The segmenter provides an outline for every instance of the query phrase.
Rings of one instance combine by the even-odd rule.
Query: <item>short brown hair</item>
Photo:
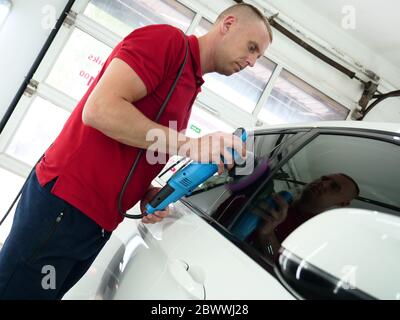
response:
[[[360,189],[359,186],[355,180],[351,177],[350,176],[343,173],[339,173],[339,175],[341,175],[349,180],[353,183],[355,190],[355,194],[354,198],[358,197],[360,193]]]
[[[254,6],[250,4],[244,3],[239,3],[229,7],[222,12],[221,12],[217,18],[216,22],[218,22],[224,18],[226,16],[239,10],[245,9],[257,16],[257,17],[263,21],[267,29],[270,40],[271,44],[272,43],[273,37],[272,29],[270,24],[268,20],[264,14],[257,8]]]

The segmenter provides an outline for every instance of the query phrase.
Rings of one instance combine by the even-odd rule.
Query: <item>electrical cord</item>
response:
[[[22,187],[18,193],[16,197],[8,209],[3,217],[0,222],[0,226],[1,226],[10,213],[12,209],[22,193],[22,191],[26,183],[26,180]]]
[[[138,154],[134,162],[126,179],[119,195],[118,202],[118,209],[119,213],[125,217],[133,219],[141,219],[146,215],[142,214],[127,214],[122,208],[122,202],[126,189],[137,166],[140,159],[144,153],[144,149],[140,149]],[[161,106],[159,111],[155,119],[156,123],[158,121],[165,108],[171,97],[174,90],[183,71],[184,67],[186,63],[188,52],[188,42],[185,37],[186,45],[186,49],[184,58],[176,77],[162,105]]]
[[[31,170],[27,178],[19,191],[17,195],[8,209],[3,217],[0,222],[0,226],[1,226],[10,213],[12,209],[22,193],[23,190],[32,173],[35,169],[36,165],[40,162],[44,155],[43,154],[35,164]]]
[[[374,95],[373,98],[377,99],[371,105],[367,107],[362,116],[360,119],[360,120],[364,119],[365,116],[378,104],[384,100],[388,98],[395,97],[399,97],[400,95],[400,90],[397,90],[393,91],[383,94]]]
[[[144,150],[141,148],[125,181],[121,191],[119,195],[118,204],[118,209],[121,215],[128,218],[137,219],[141,219],[144,215],[142,214],[138,215],[134,215],[128,214],[122,210],[122,200],[127,187],[129,183],[133,173],[137,166],[138,162],[143,154]],[[185,36],[186,48],[185,55],[182,63],[179,69],[176,77],[162,105],[155,119],[156,123],[158,121],[161,115],[170,99],[180,77],[183,71],[184,67],[186,63],[188,52],[188,41]],[[1,226],[10,213],[12,209],[22,193],[23,189],[32,173],[35,169],[36,165],[40,162],[44,155],[42,155],[33,167],[23,185],[15,198],[3,217],[0,222],[0,226]]]

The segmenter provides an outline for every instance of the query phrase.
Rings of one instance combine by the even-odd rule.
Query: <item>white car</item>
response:
[[[84,278],[68,292],[64,299],[314,299],[400,299],[400,124],[360,122],[347,121],[289,125],[254,132],[254,156],[256,165],[249,175],[240,175],[240,169],[234,173],[211,177],[189,196],[175,203],[171,209],[171,215],[158,224],[144,225],[140,221],[126,220],[121,224]],[[338,174],[357,183],[360,192],[349,202],[327,207],[319,214],[299,214],[291,211],[300,201],[306,187],[316,198],[331,192],[343,193],[344,186],[330,178]],[[296,201],[291,203],[286,218],[268,210],[264,201],[271,199],[271,193],[288,190]],[[272,228],[274,234],[280,230],[279,251],[270,240],[271,232],[263,234],[262,230],[278,219],[283,220]],[[168,174],[154,181],[162,185],[168,178]],[[313,203],[315,199],[309,198],[307,204]],[[137,205],[131,212],[138,211]]]

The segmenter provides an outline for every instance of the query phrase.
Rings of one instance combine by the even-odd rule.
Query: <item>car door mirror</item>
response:
[[[399,267],[400,257],[399,253],[400,243],[400,217],[394,215],[373,211],[351,208],[342,208],[327,211],[314,217],[303,224],[288,236],[282,244],[276,270],[280,279],[291,292],[300,298],[311,299],[400,299],[400,271]]]

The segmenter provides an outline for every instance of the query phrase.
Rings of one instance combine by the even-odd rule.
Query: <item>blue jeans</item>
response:
[[[100,251],[111,236],[111,232],[106,231],[84,214],[50,192],[55,180],[41,187],[37,179],[36,173],[33,171],[24,188],[14,216],[13,224],[9,235],[0,251],[0,299],[60,299],[87,271]]]

